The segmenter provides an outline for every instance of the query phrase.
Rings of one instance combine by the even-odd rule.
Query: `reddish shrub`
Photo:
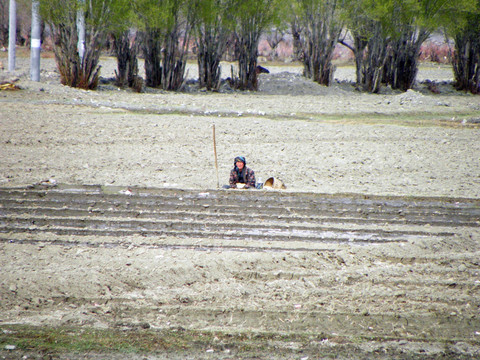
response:
[[[439,44],[434,42],[427,41],[422,45],[421,50],[420,57],[420,61],[428,61],[443,64],[451,63],[450,55],[451,49],[451,45],[444,43]]]

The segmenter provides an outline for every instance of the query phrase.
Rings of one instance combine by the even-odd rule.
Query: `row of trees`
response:
[[[117,81],[123,85],[134,86],[138,75],[138,53],[142,52],[145,60],[146,86],[159,87],[168,90],[178,90],[184,81],[187,52],[193,45],[196,49],[200,85],[210,90],[218,89],[220,81],[220,62],[228,46],[234,45],[238,63],[238,74],[231,74],[236,88],[256,91],[258,86],[256,68],[260,37],[273,29],[281,32],[288,29],[293,36],[295,52],[304,66],[304,75],[323,85],[331,85],[335,69],[332,62],[335,46],[340,43],[351,49],[355,57],[357,86],[363,90],[376,93],[384,84],[404,91],[412,87],[418,70],[421,45],[434,31],[443,30],[454,42],[455,48],[451,56],[457,89],[480,94],[480,0],[231,0],[67,0],[60,2],[56,0],[40,0],[41,16],[52,30],[55,41],[55,53],[63,83],[84,88],[95,88],[98,81],[100,50],[107,36],[114,38],[114,50],[118,60]],[[82,57],[78,53],[79,19],[84,19],[85,29],[84,53]]]
[[[449,36],[455,38],[455,49],[453,57],[454,73],[458,90],[466,90],[476,93],[480,93],[480,48],[478,44],[480,36],[479,15],[480,1],[476,0],[405,0],[401,1],[389,0],[384,1],[368,0],[350,1],[346,14],[346,24],[354,39],[353,46],[340,41],[351,48],[355,56],[357,84],[367,91],[378,92],[382,84],[389,84],[395,89],[407,90],[413,86],[417,72],[421,46],[434,30],[442,30]]]
[[[62,82],[68,85],[91,89],[96,87],[99,79],[99,59],[101,47],[105,42],[107,36],[113,38],[113,49],[118,60],[117,81],[120,85],[138,86],[138,55],[141,50],[145,61],[146,85],[152,87],[159,87],[168,90],[178,90],[184,82],[188,51],[194,46],[197,52],[200,85],[210,90],[216,90],[220,85],[220,62],[228,46],[234,44],[238,58],[238,73],[233,77],[234,85],[240,89],[256,90],[258,86],[256,71],[259,39],[268,27],[280,23],[280,0],[72,0],[61,2],[55,0],[40,0],[41,16],[49,26],[54,36],[54,50]],[[85,38],[83,42],[79,38],[79,19],[84,19],[83,23]],[[79,40],[86,51],[80,56],[78,49]]]

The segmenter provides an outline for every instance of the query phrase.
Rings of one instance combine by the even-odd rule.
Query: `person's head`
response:
[[[246,163],[246,161],[245,157],[241,156],[237,156],[234,160],[234,165],[240,170],[241,170],[245,167]]]

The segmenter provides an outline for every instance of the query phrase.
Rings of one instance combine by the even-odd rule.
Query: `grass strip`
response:
[[[63,353],[132,353],[185,352],[199,350],[205,351],[210,348],[214,348],[218,350],[229,349],[244,352],[252,351],[257,352],[266,350],[272,342],[308,342],[312,340],[312,336],[291,334],[286,335],[275,333],[228,333],[217,331],[210,331],[188,330],[182,328],[176,329],[160,330],[136,328],[120,329],[104,329],[61,327],[43,327],[23,325],[5,325],[0,327],[0,349],[4,349],[8,345],[14,345],[16,350],[25,351],[31,351],[56,354]],[[320,341],[325,338],[320,334],[313,337]]]
[[[383,342],[388,348],[388,343],[403,340],[418,344],[431,342],[432,340],[416,337],[406,339],[402,337],[350,336],[327,336],[322,333],[300,333],[256,332],[236,332],[189,330],[181,328],[158,330],[140,326],[117,329],[99,329],[79,327],[48,327],[24,325],[2,325],[0,329],[0,354],[4,354],[8,346],[13,347],[17,355],[24,353],[30,354],[34,353],[52,356],[65,354],[84,359],[84,355],[93,354],[113,355],[117,358],[127,358],[127,354],[137,355],[152,354],[199,354],[212,352],[231,356],[235,354],[237,359],[256,358],[287,359],[295,355],[317,355],[320,348],[324,358],[336,358],[341,354],[346,358],[369,358],[360,345],[367,342]],[[450,347],[459,341],[454,339],[435,339],[434,342],[444,343],[446,353],[451,354],[456,359],[470,359],[469,355],[452,352]],[[391,359],[405,359],[405,349],[390,349]],[[473,346],[479,346],[479,341],[467,341]]]

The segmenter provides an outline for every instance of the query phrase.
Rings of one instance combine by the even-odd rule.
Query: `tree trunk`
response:
[[[333,55],[335,48],[341,34],[342,26],[338,21],[337,16],[337,0],[320,5],[315,5],[308,4],[304,7],[301,21],[303,21],[303,37],[301,41],[303,52],[304,76],[312,79],[320,84],[328,86],[332,83],[335,67],[332,63]]]
[[[221,71],[220,62],[226,47],[226,37],[225,30],[218,28],[210,28],[203,26],[197,30],[197,41],[198,53],[197,57],[199,72],[199,82],[200,88],[205,88],[208,90],[218,90],[220,83]]]
[[[354,41],[354,51],[356,65],[357,87],[361,88],[366,91],[373,93],[378,93],[381,87],[384,68],[389,49],[389,39],[382,34],[382,26],[380,22],[372,21],[368,26],[370,35],[368,39],[359,34],[353,33]]]
[[[131,40],[130,37],[130,32],[128,30],[119,35],[113,35],[113,47],[115,55],[117,59],[117,69],[115,72],[117,86],[122,87],[128,86],[133,87],[138,76],[138,68],[137,51],[138,47],[135,38]]]
[[[115,71],[116,85],[121,88],[126,87],[127,83],[128,64],[130,60],[130,47],[128,34],[130,32],[126,31],[119,35],[113,34],[113,48],[117,61],[117,68]]]
[[[352,50],[354,54],[356,69],[356,81],[357,87],[364,85],[365,78],[363,68],[364,61],[366,48],[368,44],[364,37],[356,34],[352,34],[354,39],[354,46]]]
[[[147,77],[147,86],[162,87],[162,89],[175,91],[180,89],[184,84],[188,50],[190,43],[190,38],[193,21],[193,12],[182,13],[181,3],[176,3],[174,7],[168,10],[171,11],[169,17],[168,26],[161,30],[147,32],[147,37],[144,43],[145,61]]]
[[[161,56],[160,37],[160,31],[158,30],[148,29],[144,34],[143,48],[145,63],[146,85],[154,88],[159,87],[162,83],[162,74],[161,61],[160,54]]]
[[[130,56],[128,64],[127,73],[127,83],[129,87],[134,88],[138,92],[142,91],[143,80],[139,77],[138,72],[138,46],[136,38],[132,42],[130,49]]]
[[[176,25],[173,30],[168,33],[165,39],[165,45],[163,53],[163,60],[162,64],[163,76],[162,86],[164,90],[179,90],[183,84],[186,64],[186,49],[184,50],[185,43],[183,46],[180,45],[179,32]],[[183,43],[188,42],[188,38],[183,38]]]
[[[310,41],[304,54],[304,75],[309,78],[322,85],[329,86],[332,82],[334,73],[336,68],[332,63],[333,53],[336,43],[334,40],[322,39],[317,41]]]
[[[423,42],[429,37],[429,32],[409,27],[402,31],[400,38],[391,43],[391,56],[387,59],[387,63],[385,67],[384,78],[384,82],[391,85],[393,89],[398,89],[405,91],[413,87],[418,70],[418,61],[420,53],[420,49]]]
[[[100,75],[100,66],[98,66],[101,50],[100,42],[96,41],[100,39],[91,39],[89,46],[85,50],[83,60],[80,65],[81,65],[80,74],[80,81],[78,87],[85,89],[93,89],[97,88]]]
[[[270,54],[270,56],[269,54],[271,60],[275,60],[278,56],[277,57],[277,52],[276,50],[281,41],[284,40],[284,32],[276,28],[274,28],[267,33],[266,38],[267,41],[271,49]]]
[[[255,31],[241,35],[240,35],[238,40],[240,53],[239,54],[239,76],[237,88],[241,90],[249,90],[254,91],[258,90],[258,81],[256,72],[258,52],[258,45],[259,37]]]
[[[458,34],[455,38],[455,49],[452,60],[455,80],[455,86],[457,90],[469,91],[474,94],[480,94],[480,39],[478,33],[479,32],[474,30],[480,28],[480,20],[476,19],[477,25],[470,26],[463,32]]]
[[[302,29],[298,24],[298,20],[296,19],[291,23],[291,27],[293,42],[293,60],[303,61],[303,54],[302,47],[303,49],[302,41],[301,37]]]
[[[55,28],[55,44],[54,51],[58,69],[60,74],[62,84],[72,87],[76,87],[84,89],[94,89],[98,86],[98,82],[100,74],[100,68],[98,64],[100,53],[98,46],[95,45],[95,39],[91,40],[85,50],[83,61],[81,61],[77,49],[78,36],[77,35],[76,26],[66,26],[62,25]]]
[[[7,47],[8,45],[9,24],[7,7],[7,1],[3,0],[1,1],[0,2],[0,48]]]

